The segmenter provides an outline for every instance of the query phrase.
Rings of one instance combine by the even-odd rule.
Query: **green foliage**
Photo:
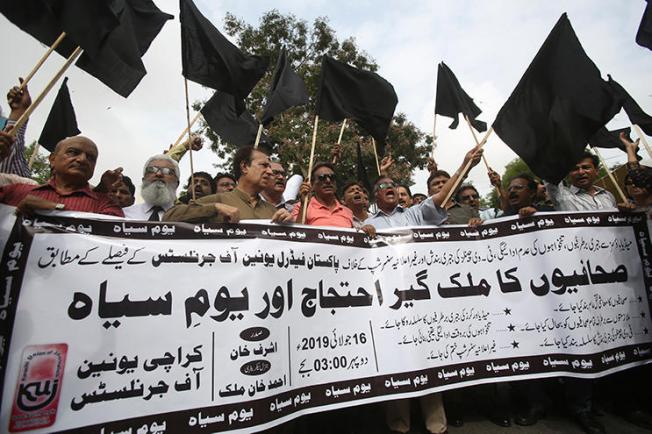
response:
[[[48,158],[42,153],[41,154],[40,149],[32,164],[30,177],[36,181],[40,184],[44,184],[47,183],[50,177],[50,166]],[[26,147],[24,153],[26,160],[29,162],[36,145],[36,141],[34,141]]]
[[[311,25],[291,14],[285,15],[274,9],[262,15],[256,28],[227,12],[225,19],[225,29],[227,34],[235,38],[239,48],[245,52],[269,57],[271,65],[267,73],[253,90],[246,102],[249,109],[256,117],[260,117],[275,65],[282,48],[287,50],[288,58],[296,72],[304,79],[311,99],[306,106],[292,108],[276,118],[266,132],[272,143],[272,150],[286,167],[294,167],[295,172],[307,172],[314,121],[315,104],[322,57],[327,55],[365,70],[376,71],[378,67],[372,58],[358,48],[353,37],[340,41],[326,18],[317,18]],[[412,184],[411,177],[413,169],[425,167],[429,147],[424,143],[425,135],[403,114],[397,113],[389,131],[387,141],[396,162],[390,172],[398,182]],[[341,156],[338,166],[338,180],[339,186],[356,178],[356,141],[365,134],[352,122],[348,122],[342,139]],[[319,120],[315,161],[331,161],[330,148],[337,142],[341,125]],[[211,148],[225,163],[218,166],[229,171],[235,146],[224,142],[204,124],[206,135],[212,143]],[[370,136],[365,136],[363,143],[363,161],[372,182],[377,172]],[[202,102],[194,104],[196,109],[201,108]]]

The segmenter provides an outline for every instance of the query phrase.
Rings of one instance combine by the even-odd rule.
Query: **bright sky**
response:
[[[648,113],[652,113],[652,52],[635,44],[635,36],[645,5],[644,0],[475,0],[442,1],[416,0],[408,2],[386,1],[279,0],[275,1],[195,0],[200,10],[222,31],[224,15],[228,11],[254,25],[263,13],[273,8],[311,22],[318,16],[326,16],[340,40],[350,36],[379,64],[379,73],[394,85],[399,98],[398,111],[403,112],[423,131],[432,133],[437,62],[444,60],[484,113],[478,118],[491,123],[561,14],[566,11],[586,51],[601,70],[604,78],[609,73],[622,84]],[[149,73],[128,99],[118,96],[93,77],[72,66],[67,75],[80,130],[98,144],[100,154],[93,181],[97,181],[104,170],[121,166],[138,185],[143,163],[151,155],[161,152],[178,137],[185,125],[184,87],[181,72],[179,23],[177,19],[167,23],[143,59]],[[7,89],[17,81],[17,77],[26,75],[45,50],[38,42],[0,16],[0,39],[5,47],[3,66],[0,70],[0,89]],[[441,167],[452,171],[457,168],[465,151],[474,144],[469,130],[462,122],[456,131],[448,129],[451,119],[438,116],[436,158]],[[494,133],[484,150],[488,161],[499,173],[515,156]],[[28,143],[38,138],[59,84],[30,119],[27,136]],[[64,60],[55,54],[29,84],[34,99]],[[195,155],[195,169],[215,173],[216,155],[206,149]],[[484,169],[479,165],[469,177],[484,194],[490,190]],[[178,0],[154,0],[161,9],[178,17]],[[212,92],[190,82],[191,101],[208,97]],[[603,151],[609,165],[625,161],[625,155],[619,151]],[[415,173],[413,192],[425,192],[426,173]],[[612,129],[629,126],[628,118],[622,112],[607,126]],[[184,158],[181,165],[184,181],[190,172],[188,159]],[[3,102],[3,111],[7,113],[8,106]]]

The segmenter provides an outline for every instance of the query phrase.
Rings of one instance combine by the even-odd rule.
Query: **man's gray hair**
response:
[[[160,160],[164,160],[169,162],[173,165],[176,177],[179,181],[180,177],[180,170],[177,161],[173,159],[167,155],[163,154],[156,154],[158,155],[151,156],[146,162],[143,168],[143,177],[146,173],[146,169],[153,161]]]

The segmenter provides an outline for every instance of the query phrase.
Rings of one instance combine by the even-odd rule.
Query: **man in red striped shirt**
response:
[[[0,188],[0,203],[16,206],[19,212],[29,215],[38,210],[68,210],[111,215],[120,217],[124,216],[121,208],[114,204],[106,193],[93,191],[88,182],[93,175],[98,153],[96,145],[88,138],[81,136],[76,136],[65,139],[58,143],[54,151],[49,157],[52,175],[48,183],[43,185],[13,184]],[[102,184],[109,186],[120,179],[121,168],[114,171],[107,171],[102,178]]]

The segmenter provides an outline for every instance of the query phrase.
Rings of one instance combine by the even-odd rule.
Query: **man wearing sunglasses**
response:
[[[167,155],[160,154],[150,157],[144,165],[142,182],[141,187],[141,195],[144,201],[123,209],[127,219],[155,221],[160,221],[164,213],[173,206],[177,198],[176,191],[179,185],[180,170],[176,161]]]
[[[283,208],[291,212],[294,206],[295,202],[294,200],[287,200],[283,197],[286,190],[287,180],[287,174],[282,164],[278,162],[272,161],[271,164],[272,174],[272,178],[265,189],[261,193],[262,198],[279,209]]]

